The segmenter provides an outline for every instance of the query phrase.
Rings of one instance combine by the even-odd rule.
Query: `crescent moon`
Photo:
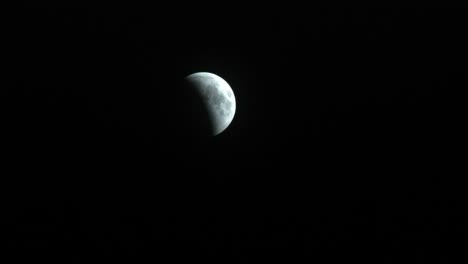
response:
[[[233,119],[236,111],[236,101],[234,93],[229,84],[222,78],[212,73],[206,72],[198,72],[188,75],[185,79],[200,97],[208,113],[211,127],[211,135],[216,136],[225,130],[229,126]]]

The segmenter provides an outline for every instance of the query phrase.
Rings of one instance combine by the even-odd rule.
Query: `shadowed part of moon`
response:
[[[180,127],[182,133],[192,135],[197,137],[201,136],[210,135],[215,131],[213,131],[212,122],[209,112],[200,94],[196,89],[187,89],[186,86],[181,94],[180,100],[178,105],[182,107],[178,110],[180,111],[180,115],[179,120],[182,127]]]

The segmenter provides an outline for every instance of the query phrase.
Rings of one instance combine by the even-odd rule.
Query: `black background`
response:
[[[356,261],[370,263],[458,262],[463,248],[457,241],[466,235],[464,199],[460,190],[463,173],[457,172],[457,163],[462,161],[463,98],[460,93],[466,88],[466,9],[331,9],[274,7],[242,8],[226,4],[214,7],[194,6],[175,7],[58,9],[30,7],[15,11],[7,28],[7,80],[13,80],[2,90],[3,174],[6,189],[5,208],[8,249],[18,262],[43,259],[59,263],[146,262],[177,263],[188,261],[215,263],[320,262]],[[178,82],[188,74],[201,71],[212,72],[227,80],[236,95],[237,112],[229,128],[217,137],[199,139],[182,130],[173,129],[171,119],[181,106],[174,94]]]

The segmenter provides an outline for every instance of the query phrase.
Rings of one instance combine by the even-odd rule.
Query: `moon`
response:
[[[207,133],[212,136],[216,136],[225,130],[231,123],[234,117],[236,109],[236,100],[232,89],[228,83],[222,78],[215,74],[207,72],[199,72],[188,75],[184,78],[184,82],[188,85],[185,86],[192,91],[189,92],[194,95],[192,100],[197,100],[196,104],[201,105],[203,109],[203,115],[207,115],[206,124],[208,128]],[[205,118],[201,117],[200,120]]]

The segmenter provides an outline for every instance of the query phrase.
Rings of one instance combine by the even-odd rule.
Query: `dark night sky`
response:
[[[162,262],[200,261],[214,263],[321,262],[356,261],[368,263],[439,263],[457,260],[461,249],[454,241],[466,233],[462,195],[456,189],[460,180],[454,171],[459,160],[453,149],[461,149],[462,105],[458,90],[466,88],[466,9],[364,9],[254,8],[241,12],[227,7],[171,9],[153,8],[142,9],[23,9],[14,14],[8,33],[12,85],[2,91],[2,129],[4,133],[5,175],[13,175],[7,207],[9,251],[20,260],[43,258],[59,263]],[[185,131],[172,131],[168,124],[179,107],[174,91],[182,77],[197,71],[213,72],[224,78],[232,87],[237,99],[237,112],[229,128],[216,138],[196,139]]]

